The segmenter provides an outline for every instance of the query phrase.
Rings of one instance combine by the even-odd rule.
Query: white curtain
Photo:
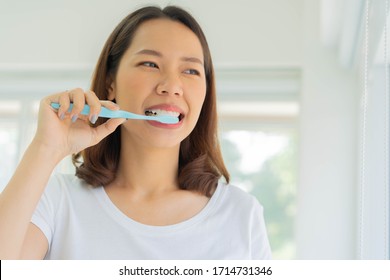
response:
[[[360,118],[361,127],[360,136],[359,199],[358,204],[359,208],[358,225],[359,236],[358,255],[360,259],[389,259],[389,215],[389,106],[389,56],[390,52],[389,41],[389,0],[366,0],[363,20],[364,24],[364,31],[361,74],[362,76]]]

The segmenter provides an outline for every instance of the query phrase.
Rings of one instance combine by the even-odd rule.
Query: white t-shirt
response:
[[[48,240],[49,249],[45,259],[136,259],[140,260],[155,259],[271,259],[271,253],[263,216],[263,208],[253,196],[233,186],[220,183],[207,204],[199,213],[187,220],[174,225],[162,226],[153,226],[142,224],[128,217],[115,206],[106,193],[103,187],[92,187],[73,175],[56,175],[51,178],[32,218],[32,222],[40,228]]]

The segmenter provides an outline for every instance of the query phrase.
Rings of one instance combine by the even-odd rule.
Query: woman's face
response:
[[[109,99],[115,99],[120,108],[138,114],[170,114],[178,116],[180,120],[178,124],[169,125],[151,121],[129,120],[122,125],[122,132],[126,138],[144,144],[162,147],[171,147],[176,146],[191,133],[197,122],[206,94],[206,80],[204,66],[202,46],[198,38],[191,30],[181,23],[166,19],[152,19],[141,24],[137,31],[129,48],[121,59],[115,80],[111,85],[109,92]]]

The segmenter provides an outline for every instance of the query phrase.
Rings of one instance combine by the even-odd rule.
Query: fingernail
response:
[[[90,121],[92,124],[95,124],[98,118],[99,117],[95,114],[91,116]]]
[[[71,119],[71,120],[73,123],[76,122],[77,118],[78,120],[78,115],[76,114],[77,115],[73,115]]]
[[[65,114],[63,111],[59,116],[60,120],[64,120]]]

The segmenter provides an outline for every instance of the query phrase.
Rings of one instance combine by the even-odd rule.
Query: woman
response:
[[[127,16],[116,28],[107,40],[98,62],[90,91],[75,89],[50,96],[41,100],[37,132],[13,176],[0,198],[0,255],[2,259],[34,258],[60,259],[270,259],[270,250],[263,219],[262,207],[254,197],[228,184],[229,176],[222,159],[217,138],[216,103],[213,68],[209,49],[203,33],[193,17],[180,8],[171,6],[162,10],[155,7],[142,8]],[[121,109],[140,114],[171,114],[179,117],[179,123],[171,125],[148,121],[97,118],[102,106],[115,110]],[[74,154],[73,158],[76,165],[76,176],[64,175],[50,176],[57,163],[70,154]],[[86,103],[92,108],[87,117],[79,114]],[[61,103],[57,112],[50,107],[51,102]],[[227,183],[218,182],[223,175]],[[69,113],[70,102],[74,105]]]

